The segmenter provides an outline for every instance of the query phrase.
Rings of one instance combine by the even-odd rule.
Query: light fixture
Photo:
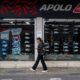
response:
[[[11,21],[9,22],[12,24],[15,22]]]
[[[24,22],[28,25],[30,25],[30,22]]]

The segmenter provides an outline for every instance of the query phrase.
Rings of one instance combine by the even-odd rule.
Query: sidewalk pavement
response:
[[[50,67],[49,69],[48,67],[48,72],[43,73],[42,70],[42,68],[37,68],[37,70],[33,72],[29,70],[31,69],[27,68],[22,68],[16,69],[18,68],[14,69],[16,68],[13,69],[13,68],[8,69],[10,68],[5,69],[7,68],[3,69],[0,69],[0,75],[3,74],[4,75],[5,74],[9,75],[7,74],[15,74],[13,73],[18,74],[80,74],[80,68],[75,68],[71,67],[73,68],[69,67],[71,68],[67,67],[59,67],[61,68],[57,67],[58,68],[54,67]]]
[[[0,61],[0,69],[3,68],[28,68],[33,66],[31,65],[33,65],[35,61]],[[80,68],[80,61],[46,61],[47,66],[50,67],[63,67],[61,68],[66,67],[64,68],[68,67],[71,67],[76,68],[74,67],[79,68]],[[40,62],[39,67],[43,67],[42,66]]]

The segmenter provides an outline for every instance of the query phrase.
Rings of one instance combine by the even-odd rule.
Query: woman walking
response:
[[[44,44],[42,39],[41,38],[37,38],[38,48],[37,47],[38,53],[38,55],[35,63],[31,69],[29,70],[34,71],[35,71],[38,65],[40,60],[41,60],[42,65],[43,67],[43,71],[41,72],[47,72],[47,70],[48,72],[47,67],[44,60]]]

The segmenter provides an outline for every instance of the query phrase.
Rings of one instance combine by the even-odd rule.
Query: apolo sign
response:
[[[61,5],[59,4],[54,4],[56,5],[52,4],[48,4],[50,5],[45,4],[41,6],[43,7],[40,8],[40,11],[47,11],[51,10],[56,11],[71,11],[72,7],[72,5],[70,4],[65,5],[65,7],[62,3]]]

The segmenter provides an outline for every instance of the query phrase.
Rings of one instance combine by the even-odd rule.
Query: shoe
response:
[[[48,72],[48,70],[44,70],[41,72]]]
[[[30,68],[31,71],[36,71],[34,69]]]

